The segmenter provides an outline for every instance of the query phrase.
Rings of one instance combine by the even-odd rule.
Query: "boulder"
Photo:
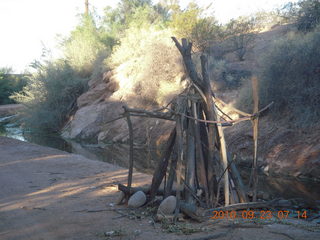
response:
[[[80,108],[85,106],[94,102],[98,99],[105,93],[107,92],[107,83],[100,83],[92,89],[91,89],[80,96],[77,100],[77,106]],[[110,94],[111,96],[111,93]]]
[[[143,191],[139,191],[135,193],[129,198],[128,204],[128,208],[129,207],[137,208],[140,207],[145,204],[147,199],[145,193]]]
[[[176,202],[177,204],[176,197],[174,196],[170,196],[166,198],[161,202],[161,203],[158,209],[158,214],[168,215],[173,213],[176,207]]]
[[[125,197],[125,194],[121,191],[120,190],[117,194],[117,197],[115,203],[118,205],[120,205],[123,201]]]

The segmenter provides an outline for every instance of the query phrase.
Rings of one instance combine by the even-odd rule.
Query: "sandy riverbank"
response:
[[[131,220],[118,214],[113,208],[124,209],[124,206],[112,206],[116,199],[117,184],[126,182],[127,170],[107,163],[87,159],[81,156],[8,138],[0,137],[0,239],[4,240],[73,239],[82,240],[109,239],[102,234],[105,232],[116,231],[120,229],[123,236],[108,238],[113,239],[194,239],[210,235],[221,234],[218,239],[307,239],[316,239],[320,237],[319,229],[309,231],[304,227],[299,227],[295,224],[284,225],[280,224],[256,224],[250,223],[251,227],[232,225],[228,222],[218,221],[195,224],[194,228],[203,227],[204,231],[191,235],[180,235],[164,233],[159,223],[153,225],[150,217],[138,220]],[[151,180],[150,176],[144,174],[136,173],[133,181],[138,185],[146,184]]]

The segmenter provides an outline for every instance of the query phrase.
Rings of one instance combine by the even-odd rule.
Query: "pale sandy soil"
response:
[[[115,209],[125,211],[125,206],[112,206],[116,199],[117,183],[126,183],[127,170],[107,163],[89,160],[81,156],[67,153],[57,150],[3,137],[0,137],[0,240],[39,240],[64,239],[87,240],[114,239],[164,239],[168,240],[173,239],[277,239],[281,240],[290,239],[320,239],[319,226],[310,227],[304,223],[273,224],[260,222],[260,224],[250,222],[246,224],[235,225],[230,222],[218,220],[199,224],[194,223],[190,229],[204,227],[202,232],[190,235],[178,235],[174,233],[164,233],[160,223],[152,224],[152,217],[147,217],[140,220],[132,220],[126,217],[122,217]],[[136,173],[133,179],[136,185],[148,184],[151,179],[148,175]],[[123,236],[116,236],[106,237],[103,232],[119,231]],[[211,235],[211,238],[203,238]]]

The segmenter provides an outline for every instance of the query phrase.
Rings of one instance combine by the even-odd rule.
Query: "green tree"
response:
[[[82,15],[80,23],[71,33],[69,38],[63,42],[63,46],[66,59],[69,61],[70,65],[84,77],[90,76],[92,72],[94,63],[100,54],[107,49],[104,43],[101,38],[101,34],[98,30],[93,19],[91,15]]]
[[[225,35],[227,39],[231,46],[232,51],[235,51],[240,61],[243,61],[246,53],[252,46],[252,44],[256,38],[256,34],[257,30],[255,26],[255,23],[254,18],[244,17],[239,17],[239,18],[235,20],[233,19],[228,23],[226,28]]]
[[[320,22],[320,1],[318,0],[300,0],[299,2],[295,3],[290,2],[283,7],[281,14],[290,22],[295,23],[298,29],[299,30],[305,32],[313,30]]]
[[[116,8],[106,7],[101,28],[104,34],[103,38],[106,45],[112,48],[119,43],[119,39],[125,35],[125,31],[133,25],[136,27],[142,27],[146,24],[158,25],[166,18],[168,13],[166,9],[163,8],[159,5],[153,6],[150,0],[121,0],[118,4]]]
[[[174,10],[171,19],[170,25],[175,31],[176,36],[180,38],[186,38],[191,41],[192,41],[197,50],[205,51],[209,48],[210,44],[215,41],[220,40],[221,34],[221,27],[217,23],[214,17],[202,17],[203,11],[198,5],[193,2],[192,1],[184,11],[179,8]]]
[[[8,68],[0,68],[0,104],[9,104],[14,103],[16,102],[9,98],[14,92],[18,92],[22,90],[26,83],[26,76],[21,74],[14,74],[12,73],[12,69]]]
[[[260,80],[259,87],[261,106],[264,106],[273,101],[274,105],[271,110],[271,116],[277,119],[282,118],[289,119],[288,123],[298,125],[312,125],[319,122],[320,114],[320,83],[319,79],[320,69],[320,60],[319,56],[320,48],[320,31],[319,27],[314,31],[306,34],[296,33],[292,33],[274,42],[273,46],[265,55],[261,56],[260,63],[259,76]],[[244,110],[252,109],[249,104],[250,95],[251,91],[247,91],[240,94],[242,99],[237,105],[242,108],[247,105]]]
[[[306,0],[298,3],[298,4],[300,8],[298,12],[297,20],[297,24],[298,30],[305,31],[309,31],[314,29],[320,22],[320,1],[318,0]]]
[[[87,79],[80,77],[76,71],[64,60],[58,60],[60,61],[52,62],[48,61],[43,64],[38,63],[36,67],[36,72],[28,80],[27,84],[21,92],[14,94],[11,98],[20,103],[24,104],[27,107],[22,110],[21,115],[23,118],[24,127],[28,129],[52,132],[58,132],[75,108],[77,98],[83,93],[86,88]]]

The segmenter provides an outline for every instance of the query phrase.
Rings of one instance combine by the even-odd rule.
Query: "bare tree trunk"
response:
[[[85,15],[88,16],[89,14],[89,0],[85,0]]]

